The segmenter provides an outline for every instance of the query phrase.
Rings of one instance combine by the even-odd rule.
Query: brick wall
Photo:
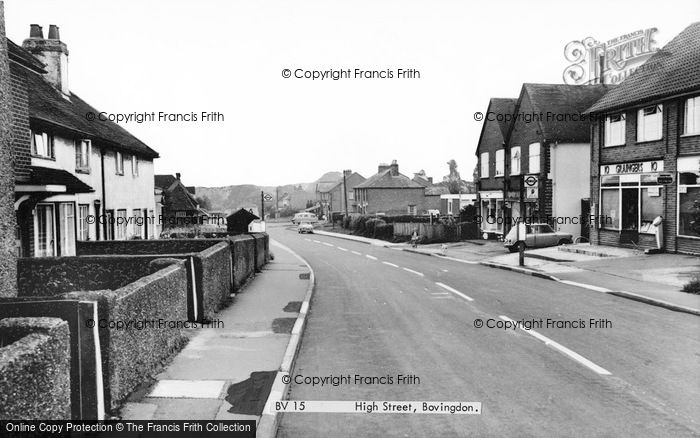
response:
[[[14,158],[15,179],[18,181],[25,181],[29,179],[30,175],[29,167],[31,164],[31,144],[28,108],[27,72],[19,67],[11,65],[11,101],[12,123],[11,127]]]
[[[16,296],[16,250],[15,245],[16,223],[14,208],[14,178],[11,135],[11,83],[9,66],[7,42],[5,36],[4,13],[4,5],[0,1],[0,296]]]
[[[419,188],[391,189],[384,189],[378,188],[366,189],[368,194],[367,199],[368,204],[366,214],[385,213],[388,215],[403,215],[408,214],[408,205],[415,205],[417,214],[422,214],[425,210],[425,189],[421,187]]]
[[[598,214],[600,214],[600,165],[640,161],[664,160],[664,172],[674,174],[674,183],[663,186],[661,190],[664,204],[664,249],[669,252],[700,253],[700,239],[692,239],[677,237],[677,186],[676,181],[677,161],[678,155],[700,154],[700,136],[681,137],[684,99],[670,99],[663,102],[663,136],[661,140],[637,143],[637,108],[626,110],[626,144],[621,146],[603,147],[604,137],[604,120],[593,123],[591,155],[591,203],[598,206]],[[591,243],[619,246],[619,234],[613,231],[601,230],[591,227]],[[639,235],[639,246],[643,248],[656,248],[656,243],[653,235]]]

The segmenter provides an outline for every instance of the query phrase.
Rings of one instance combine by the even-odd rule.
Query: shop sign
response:
[[[673,182],[673,174],[669,173],[659,173],[657,177],[657,183],[665,185],[674,183]]]
[[[664,164],[662,160],[657,160],[655,161],[650,161],[626,163],[604,165],[600,167],[600,175],[614,175],[635,174],[659,172],[664,170]]]

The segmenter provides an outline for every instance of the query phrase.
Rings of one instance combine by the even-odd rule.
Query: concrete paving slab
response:
[[[163,398],[159,399],[145,399],[158,406],[153,418],[153,420],[181,420],[185,419],[194,420],[210,420],[214,418],[221,404],[222,400],[216,399],[196,399],[178,398],[174,399]]]
[[[135,403],[129,402],[124,405],[122,409],[122,417],[134,420],[152,420],[158,407],[158,405],[154,403]]]
[[[166,380],[164,379],[157,382],[147,397],[154,398],[208,398],[215,399],[221,397],[226,380]]]

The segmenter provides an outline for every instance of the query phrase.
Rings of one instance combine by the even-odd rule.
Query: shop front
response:
[[[480,218],[480,228],[484,239],[502,236],[504,232],[504,199],[502,191],[479,191]]]
[[[641,162],[604,165],[600,167],[600,181],[599,210],[596,224],[599,229],[601,243],[613,245],[639,247],[648,249],[657,247],[657,234],[660,230],[659,221],[675,220],[667,214],[668,195],[666,186],[659,177],[664,172],[664,161],[659,160]]]
[[[677,186],[678,192],[677,207],[677,250],[681,252],[700,254],[700,155],[680,157],[677,162]]]

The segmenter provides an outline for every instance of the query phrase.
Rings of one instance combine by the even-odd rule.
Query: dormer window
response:
[[[32,132],[32,154],[35,156],[45,158],[55,158],[54,153],[54,145],[53,136],[45,132]]]

